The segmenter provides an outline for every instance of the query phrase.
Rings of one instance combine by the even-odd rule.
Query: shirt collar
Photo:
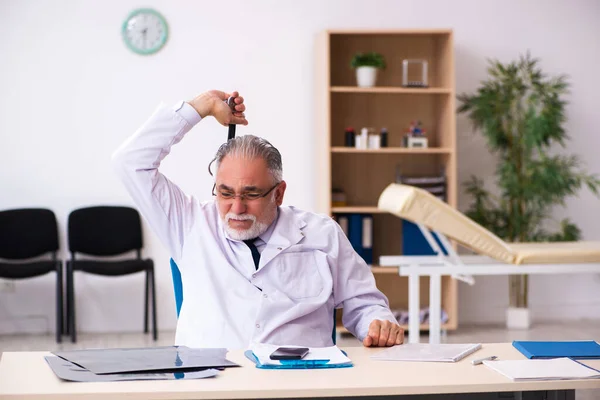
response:
[[[258,239],[262,240],[265,244],[268,243],[271,237],[275,227],[277,224],[279,217],[279,207],[277,207],[277,213],[275,218],[266,231],[257,238]],[[258,244],[260,243],[256,243],[254,244]]]

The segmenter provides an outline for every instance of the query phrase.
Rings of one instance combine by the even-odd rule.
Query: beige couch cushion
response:
[[[516,256],[514,264],[523,264],[578,263],[583,263],[600,262],[600,242],[584,241],[579,242],[525,243],[511,243],[509,246]]]
[[[378,207],[400,217],[415,223],[421,223],[431,230],[440,232],[479,254],[488,256],[503,262],[517,264],[581,263],[600,262],[600,242],[563,242],[541,243],[514,243],[508,244],[498,237],[455,209],[426,191],[412,186],[397,184],[390,184],[380,195]]]
[[[390,184],[379,197],[378,208],[385,210],[400,217],[415,223],[420,223],[432,230],[440,232],[478,253],[508,263],[514,263],[515,255],[511,249],[505,242],[495,235],[441,200],[437,198],[425,190],[411,186],[399,184]]]

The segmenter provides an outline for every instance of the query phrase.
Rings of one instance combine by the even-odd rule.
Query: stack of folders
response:
[[[600,359],[600,345],[594,341],[514,341],[512,345],[528,359],[521,360],[484,361],[483,364],[515,381],[544,380],[556,380],[579,379],[600,378],[600,372],[576,360],[577,359]]]
[[[431,362],[457,362],[482,348],[481,344],[431,344],[420,343],[416,344],[404,344],[400,346],[394,346],[381,351],[370,357],[375,360],[392,361],[408,361]]]
[[[274,360],[270,359],[270,355],[279,347],[300,347],[298,346],[280,346],[254,343],[245,353],[246,357],[256,364],[256,368],[267,369],[311,369],[334,368],[345,368],[354,366],[352,362],[337,346],[318,348],[309,348],[308,354],[301,359],[297,360]]]

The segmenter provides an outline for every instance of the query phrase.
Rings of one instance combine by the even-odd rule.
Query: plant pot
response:
[[[528,308],[523,308],[509,307],[506,311],[506,325],[508,329],[529,329],[531,325],[530,312]]]
[[[377,75],[377,68],[369,66],[362,66],[356,68],[356,73],[357,85],[360,87],[371,87],[375,86]]]

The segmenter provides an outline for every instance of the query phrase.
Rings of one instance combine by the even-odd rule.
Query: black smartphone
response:
[[[309,353],[309,348],[302,347],[298,348],[292,347],[281,347],[277,349],[270,355],[270,359],[275,360],[288,360],[301,359]]]

